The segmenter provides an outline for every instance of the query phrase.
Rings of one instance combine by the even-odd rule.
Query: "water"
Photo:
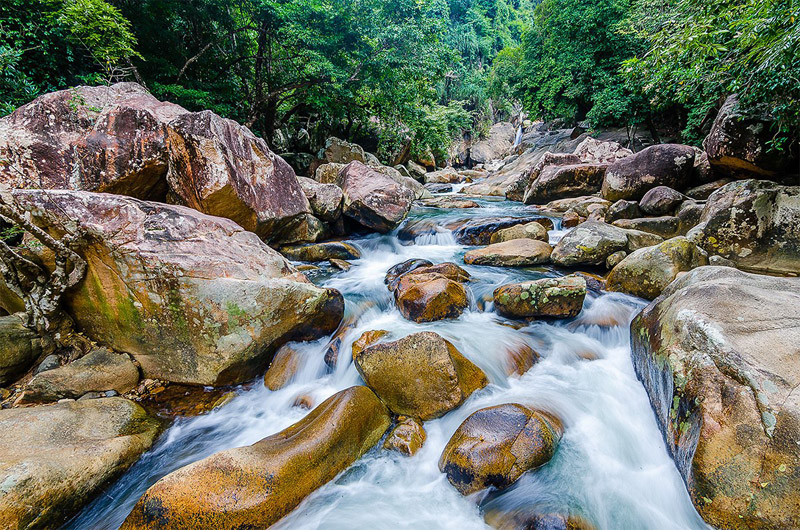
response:
[[[460,264],[466,248],[456,243],[450,231],[442,230],[404,245],[394,235],[372,236],[354,241],[364,256],[346,273],[322,268],[311,275],[316,282],[339,289],[345,296],[347,317],[355,319],[355,327],[345,334],[336,369],[330,371],[322,361],[329,342],[328,338],[301,346],[306,361],[289,386],[273,393],[258,382],[223,407],[203,416],[176,421],[149,452],[106,492],[64,527],[68,529],[117,529],[146,489],[165,474],[215,452],[253,443],[298,421],[308,412],[292,405],[299,395],[310,396],[315,404],[361,380],[351,361],[350,344],[366,330],[389,329],[394,339],[423,329],[439,332],[486,372],[491,385],[473,394],[465,404],[440,419],[424,423],[428,438],[420,452],[409,458],[375,448],[336,479],[309,496],[299,507],[273,527],[280,529],[485,529],[483,513],[512,510],[578,514],[601,530],[657,530],[707,528],[694,510],[679,474],[667,453],[643,386],[636,379],[630,359],[629,323],[644,303],[622,294],[589,294],[580,317],[567,321],[535,322],[517,330],[491,311],[491,291],[503,283],[560,274],[549,268],[521,270],[464,266],[473,276],[471,309],[454,321],[416,324],[402,318],[382,280],[388,268],[409,258],[425,258],[434,262],[453,261]],[[438,470],[438,458],[451,435],[467,416],[482,407],[514,402],[552,412],[563,420],[566,431],[553,461],[525,476],[501,494],[461,496]],[[412,212],[409,223],[431,218],[441,225],[459,218],[532,213],[517,203],[486,201],[476,210],[442,210],[423,208]],[[526,374],[509,376],[508,350],[526,343],[542,356]]]

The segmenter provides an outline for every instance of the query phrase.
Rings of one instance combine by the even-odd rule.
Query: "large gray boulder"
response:
[[[693,502],[702,517],[713,527],[737,529],[787,529],[800,527],[800,367],[798,363],[800,280],[748,274],[729,267],[700,267],[677,279],[633,321],[631,328],[634,366],[649,396],[668,447],[685,482]]]
[[[613,202],[621,199],[632,200],[640,200],[649,190],[658,186],[666,186],[679,190],[684,189],[689,184],[693,171],[693,166],[696,154],[693,148],[689,146],[676,144],[659,144],[647,148],[633,155],[614,162],[608,167],[602,187],[603,198]]]
[[[600,191],[608,165],[602,164],[572,164],[570,165],[548,165],[543,168],[536,179],[531,181],[530,186],[523,197],[526,204],[543,204],[555,199],[584,196]]]

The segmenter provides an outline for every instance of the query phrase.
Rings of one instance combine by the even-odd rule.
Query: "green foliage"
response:
[[[124,18],[119,10],[102,0],[67,0],[58,14],[58,22],[68,29],[72,37],[88,49],[97,62],[109,69],[123,60],[139,55],[135,52],[136,40],[131,31],[130,23]]]

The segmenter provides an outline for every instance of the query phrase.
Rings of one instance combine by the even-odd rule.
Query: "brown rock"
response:
[[[547,242],[530,239],[517,239],[490,245],[481,249],[471,250],[464,255],[465,264],[513,267],[524,267],[542,264],[549,261],[552,248]]]
[[[451,229],[456,240],[460,244],[473,246],[490,244],[492,235],[502,229],[508,228],[533,222],[537,222],[548,230],[552,230],[554,227],[552,220],[548,218],[540,216],[529,216],[518,218],[510,218],[506,217],[471,219],[447,225],[447,228]]]
[[[389,334],[389,332],[385,330],[374,330],[365,332],[357,339],[353,343],[351,348],[352,354],[354,359],[366,348],[375,344],[382,338]]]
[[[640,208],[638,202],[623,200],[619,200],[610,206],[605,216],[605,222],[612,223],[617,220],[638,218],[644,216]]]
[[[303,177],[298,177],[298,180],[310,204],[312,212],[323,221],[334,223],[341,218],[342,212],[343,193],[340,187],[334,184],[325,184],[309,178]]]
[[[514,318],[548,317],[565,318],[571,318],[576,316],[581,312],[586,292],[586,282],[584,278],[576,275],[557,278],[551,278],[501,286],[494,291],[494,298],[497,311],[502,315]]]
[[[344,215],[353,219],[365,227],[381,232],[387,232],[398,226],[406,217],[415,198],[413,191],[399,184],[392,179],[370,168],[359,162],[352,162],[341,169],[342,185],[344,196],[343,209]]]
[[[525,194],[524,200],[525,204],[543,204],[554,199],[582,196],[600,191],[608,165],[602,164],[578,164],[576,165],[559,166],[553,165],[544,167],[536,180],[532,180],[530,186]]]
[[[286,386],[295,375],[300,366],[301,357],[299,352],[290,344],[285,344],[276,352],[270,365],[264,377],[264,383],[267,388],[273,391],[276,391]]]
[[[409,259],[390,268],[387,272],[384,281],[389,287],[389,291],[394,291],[398,279],[402,276],[407,273],[421,268],[433,266],[432,261],[421,259]]]
[[[673,189],[666,186],[658,186],[649,190],[643,197],[639,203],[639,206],[644,213],[651,216],[656,216],[673,215],[681,203],[685,201],[687,197],[681,193]]]
[[[642,198],[648,190],[661,185],[677,189],[684,189],[689,182],[692,174],[695,157],[695,150],[689,146],[674,144],[659,144],[647,148],[631,156],[621,159],[608,167],[602,187],[602,197],[613,202],[621,199],[638,200]]]
[[[512,227],[499,230],[492,235],[490,241],[491,244],[499,243],[516,239],[522,239],[526,238],[548,242],[549,240],[548,230],[539,222],[532,222],[527,224],[517,225]]]
[[[458,318],[465,309],[469,307],[469,302],[466,289],[463,285],[437,272],[431,272],[421,273],[428,268],[411,272],[404,275],[400,278],[394,291],[397,307],[406,319],[416,322],[429,322],[446,319]]]
[[[541,356],[526,343],[519,343],[521,344],[511,345],[505,348],[506,354],[506,362],[505,360],[506,373],[508,376],[515,375],[524,375],[536,362]]]
[[[329,242],[291,246],[284,246],[280,248],[280,252],[289,259],[297,261],[309,261],[314,262],[327,261],[333,259],[347,260],[352,259],[359,259],[361,255],[359,250],[351,244],[343,242],[334,241]]]
[[[409,417],[402,416],[398,419],[398,423],[384,441],[383,448],[401,453],[407,456],[414,456],[423,445],[426,439],[426,433],[421,423]]]

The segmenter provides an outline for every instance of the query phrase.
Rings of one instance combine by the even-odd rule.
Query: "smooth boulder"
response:
[[[571,318],[576,316],[581,312],[587,289],[586,281],[582,276],[572,275],[567,277],[552,278],[513,284],[504,285],[494,290],[494,301],[497,312],[504,316],[515,318],[549,317],[562,318]]]
[[[658,186],[645,193],[638,205],[644,213],[650,216],[661,216],[674,214],[681,203],[685,201],[687,197],[681,193],[667,186]]]
[[[469,297],[463,282],[469,279],[470,275],[465,271],[453,263],[446,263],[433,266],[429,266],[415,269],[404,274],[395,281],[389,283],[389,287],[394,293],[396,303],[398,308],[405,318],[418,323],[457,318],[469,307]]]
[[[348,260],[359,259],[361,256],[360,252],[354,245],[344,242],[333,241],[329,242],[290,246],[284,246],[280,248],[280,252],[288,259],[298,261],[308,261],[313,262],[326,261],[334,259],[343,260]]]
[[[598,192],[602,186],[604,177],[608,166],[604,164],[577,164],[575,165],[552,165],[544,167],[538,177],[532,181],[523,199],[526,204],[542,204],[555,199],[576,197]]]
[[[692,147],[678,144],[659,144],[647,148],[635,154],[617,161],[610,165],[606,172],[601,191],[603,198],[613,202],[621,199],[632,200],[639,200],[651,189],[658,186],[666,186],[676,189],[684,189],[689,183],[692,173],[696,153]]]
[[[552,248],[547,242],[525,238],[523,239],[515,239],[490,245],[483,248],[468,251],[464,256],[464,262],[471,265],[478,265],[508,267],[525,267],[539,265],[550,261]]]
[[[551,259],[557,266],[572,267],[582,265],[604,265],[608,257],[621,250],[630,251],[635,249],[660,243],[663,239],[658,236],[632,230],[628,230],[597,221],[588,221],[579,225],[563,236],[552,252]]]
[[[341,218],[342,212],[343,193],[340,187],[334,184],[325,184],[309,178],[303,177],[298,177],[298,180],[310,204],[313,214],[318,217],[323,221],[333,223]]]
[[[490,244],[499,243],[516,239],[531,239],[549,242],[549,237],[548,230],[540,223],[535,221],[528,223],[514,226],[509,228],[501,229],[491,235]]]
[[[151,486],[137,504],[122,526],[122,530],[166,530],[191,528],[198,530],[237,530],[245,528],[265,528],[273,524],[291,511],[308,495],[334,478],[358,459],[379,441],[391,423],[388,411],[371,390],[362,386],[355,386],[333,395],[295,424],[252,445],[220,452],[171,473]]]
[[[397,227],[407,216],[415,197],[414,191],[398,183],[391,178],[359,162],[352,162],[341,169],[342,187],[344,197],[343,206],[344,215],[354,220],[365,227],[383,233],[388,232]]]
[[[487,386],[488,381],[484,372],[465,357],[448,341],[434,332],[423,332],[410,335],[396,341],[377,344],[353,353],[354,364],[366,383],[394,413],[409,416],[425,421],[439,417],[458,406],[475,391]]]

